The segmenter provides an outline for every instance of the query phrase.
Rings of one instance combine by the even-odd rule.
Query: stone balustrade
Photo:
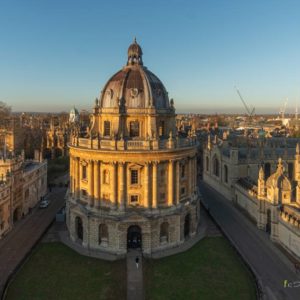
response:
[[[185,148],[190,147],[196,145],[197,142],[195,137],[189,137],[187,138],[168,139],[152,140],[122,140],[106,139],[102,139],[94,138],[96,139],[84,138],[75,138],[71,139],[70,146],[80,147],[81,148],[101,150],[101,149],[106,150],[143,150],[147,151],[152,150],[162,150],[180,148]]]
[[[280,217],[284,222],[288,223],[293,226],[297,227],[299,230],[300,226],[300,210],[299,208],[290,206],[284,205],[281,210],[280,213]]]

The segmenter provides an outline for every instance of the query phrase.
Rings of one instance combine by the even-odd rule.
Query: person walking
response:
[[[136,257],[135,260],[136,266],[138,270],[139,264],[139,257]]]

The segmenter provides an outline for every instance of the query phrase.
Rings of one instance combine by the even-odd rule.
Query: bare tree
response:
[[[0,102],[0,118],[3,118],[9,116],[11,112],[11,107],[9,106],[5,103],[1,101]]]

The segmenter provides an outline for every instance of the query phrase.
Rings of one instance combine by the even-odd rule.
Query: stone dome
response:
[[[271,175],[268,179],[266,184],[268,188],[272,187],[275,188],[279,188],[283,190],[284,191],[290,191],[291,189],[291,184],[289,180],[285,175],[281,174],[274,173],[276,174]]]
[[[74,123],[79,122],[79,113],[77,109],[76,110],[75,106],[70,110],[69,117],[69,121],[70,123]]]
[[[284,167],[281,158],[279,158],[279,160],[276,172],[270,176],[267,180],[266,184],[267,188],[279,188],[283,190],[284,191],[290,191],[291,189],[291,185],[290,181],[287,176],[284,175]]]
[[[122,69],[116,73],[109,79],[101,93],[100,98],[100,108],[116,108],[124,104],[125,108],[130,109],[156,108],[158,110],[170,108],[168,94],[163,84],[156,75],[155,75],[142,65],[142,50],[135,40],[134,43],[129,46],[128,51],[128,58],[127,65]]]

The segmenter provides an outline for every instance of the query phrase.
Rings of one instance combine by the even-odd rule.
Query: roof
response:
[[[163,84],[160,79],[145,67],[143,65],[141,60],[142,52],[141,47],[135,42],[128,48],[128,60],[127,65],[120,70],[111,77],[106,84],[100,95],[100,107],[105,108],[113,108],[117,107],[123,103],[126,108],[143,108],[154,107],[157,109],[168,109],[170,106],[168,94]]]

